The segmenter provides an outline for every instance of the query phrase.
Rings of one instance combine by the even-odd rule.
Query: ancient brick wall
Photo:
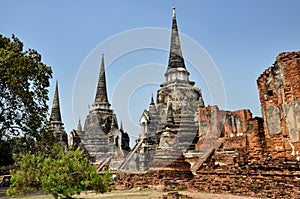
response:
[[[202,191],[248,195],[272,198],[300,198],[300,166],[299,162],[300,158],[299,152],[300,148],[299,133],[300,135],[300,52],[294,52],[290,53],[282,53],[277,56],[274,66],[268,68],[257,80],[263,118],[252,118],[250,111],[244,110],[232,112],[219,111],[217,107],[205,107],[199,109],[199,129],[201,136],[197,145],[200,149],[206,139],[210,136],[220,135],[223,139],[223,144],[208,157],[189,185],[189,190],[194,191]]]
[[[181,190],[186,190],[189,182],[194,176],[193,176],[192,172],[188,171],[166,170],[159,170],[155,171],[141,172],[132,173],[120,172],[116,173],[117,177],[114,184],[124,186],[129,189],[132,188],[153,189],[162,190],[160,191]]]
[[[247,110],[243,110],[231,112],[219,110],[217,106],[199,108],[199,127],[200,139],[196,146],[200,149],[206,145],[205,140],[211,137],[221,137],[223,142],[204,162],[189,185],[189,190],[194,191],[202,191],[248,195],[272,198],[300,198],[300,166],[299,162],[300,158],[299,152],[300,148],[299,133],[300,135],[300,52],[294,52],[290,53],[282,53],[277,56],[274,66],[268,68],[257,80],[263,118],[252,118],[251,112]]]
[[[295,162],[270,162],[266,163],[261,163],[250,166],[235,165],[237,166],[231,167],[226,166],[224,167],[206,168],[198,171],[196,176],[190,182],[188,186],[188,191],[199,192],[201,191],[215,193],[226,193],[242,195],[247,195],[259,197],[295,199],[300,197],[300,180],[299,163]]]
[[[235,153],[239,150],[244,150],[249,149],[250,156],[255,158],[257,160],[261,160],[263,153],[263,145],[262,145],[264,137],[263,138],[262,120],[258,118],[253,119],[250,110],[245,110],[229,111],[219,110],[217,106],[209,106],[207,107],[199,108],[199,140],[196,146],[196,150],[208,151],[212,147],[213,147],[219,138],[222,138],[222,143],[219,148],[215,149],[219,156],[219,160],[227,160],[219,162],[221,164],[229,164],[228,160],[229,161],[234,159]]]
[[[248,127],[248,121],[252,118],[252,114],[249,110],[245,110],[229,111],[219,110],[218,106],[206,106],[208,107],[199,108],[199,135],[203,137],[232,137],[243,136],[246,131]]]
[[[226,111],[220,111],[218,107],[219,106],[206,106],[208,107],[199,108],[199,136],[203,138],[208,137],[220,137],[222,131],[223,125],[225,121]],[[199,143],[196,147],[196,151],[201,144],[201,142],[199,146]]]
[[[261,105],[262,115],[264,121],[264,127],[266,139],[266,147],[270,158],[283,160],[287,159],[292,160],[300,160],[299,152],[300,148],[299,135],[300,137],[300,52],[290,52],[278,54],[274,65],[265,70],[260,76],[257,81]]]
[[[199,108],[199,139],[195,147],[196,151],[199,151],[199,155],[191,155],[187,157],[192,166],[192,171],[194,172],[198,169],[208,168],[218,166],[233,166],[237,164],[245,164],[259,162],[263,160],[265,152],[265,140],[263,128],[263,122],[262,118],[252,118],[252,113],[248,110],[227,111],[219,110],[217,106],[209,106],[207,107]]]
[[[249,120],[247,132],[246,134],[247,146],[246,148],[247,152],[248,163],[253,163],[262,161],[266,152],[265,141],[265,137],[262,118],[256,117],[250,120]]]
[[[235,165],[217,166],[208,165],[208,166],[199,170],[195,176],[190,172],[179,172],[175,170],[163,170],[147,172],[129,173],[120,172],[116,173],[117,177],[114,182],[116,185],[123,186],[128,189],[134,188],[149,189],[154,189],[162,191],[181,190],[187,190],[195,192],[226,193],[240,195],[248,195],[258,197],[295,199],[300,197],[300,164],[297,162],[271,162],[266,161],[250,165],[237,163]]]
[[[173,170],[163,170],[146,172],[130,173],[120,172],[116,173],[117,177],[114,182],[116,185],[123,186],[128,189],[134,188],[149,189],[154,189],[162,191],[181,190],[188,190],[192,192],[226,193],[240,195],[248,195],[258,197],[295,199],[300,197],[300,164],[297,162],[273,162],[263,161],[250,165],[244,162],[245,163],[238,162],[233,165],[219,166],[214,166],[210,164],[206,167],[199,170],[195,176],[190,172],[186,171],[185,172]]]
[[[252,117],[252,113],[247,109],[242,109],[244,110],[230,111],[226,111],[226,121],[224,125],[224,137],[230,137],[243,136],[246,131],[248,127],[248,122]]]

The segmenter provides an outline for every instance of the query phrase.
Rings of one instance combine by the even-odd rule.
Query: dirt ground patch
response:
[[[98,194],[91,192],[84,193],[84,192],[77,196],[75,198],[96,199],[150,199],[156,199],[160,198],[165,194],[166,196],[167,192],[163,192],[152,190],[116,190],[111,192],[102,194]],[[251,197],[245,196],[239,196],[227,194],[217,194],[198,192],[193,193],[185,191],[179,191],[179,193],[186,195],[195,199],[260,199],[258,198]],[[9,197],[5,195],[6,191],[7,188],[0,187],[0,198],[3,199],[19,198],[24,199],[50,199],[54,198],[50,195],[46,195],[40,192],[36,192],[25,197],[23,196],[13,197]]]
[[[193,193],[189,192],[178,192],[193,198],[196,199],[261,199],[261,198],[246,196],[241,196],[229,194],[216,194],[200,192]]]
[[[20,196],[10,197],[6,195],[6,190],[9,188],[7,187],[0,187],[0,199],[9,199],[16,198],[20,199],[19,198],[23,199],[21,198],[32,199],[30,198],[35,199],[52,199],[54,198],[50,195],[46,195],[41,192],[43,191],[37,191],[33,193],[29,194],[30,195],[26,197],[24,196]]]
[[[118,191],[114,191],[107,193],[103,194],[87,193],[83,193],[78,196],[78,198],[95,199],[125,199],[157,199],[162,197],[162,196],[167,194],[169,192],[163,192],[152,190],[139,190],[141,191],[135,190],[116,190]],[[198,192],[193,193],[185,191],[179,191],[180,194],[182,194],[186,195],[195,199],[258,199],[260,198],[256,198],[247,196],[240,196],[228,194],[217,194]]]

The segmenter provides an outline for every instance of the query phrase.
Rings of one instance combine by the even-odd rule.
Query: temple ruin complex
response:
[[[118,177],[115,183],[130,188],[134,187],[164,190],[176,190],[205,191],[215,193],[228,193],[273,198],[300,198],[300,90],[300,52],[288,52],[280,53],[276,58],[275,63],[264,71],[257,79],[257,83],[261,107],[262,117],[253,117],[249,109],[231,111],[227,110],[220,110],[217,105],[205,106],[200,89],[196,87],[194,82],[189,80],[189,73],[185,65],[178,32],[175,8],[173,8],[169,61],[165,75],[165,81],[160,86],[155,99],[151,97],[148,110],[144,111],[140,119],[140,135],[131,151],[129,145],[129,137],[122,127],[118,127],[116,116],[110,108],[107,96],[104,63],[104,56],[102,56],[100,73],[95,100],[82,128],[80,121],[76,130],[70,133],[72,146],[84,146],[91,157],[92,162],[99,164],[98,169],[109,168],[115,172]],[[65,144],[65,133],[60,115],[58,96],[57,84],[51,115],[51,124],[56,136],[60,142]]]

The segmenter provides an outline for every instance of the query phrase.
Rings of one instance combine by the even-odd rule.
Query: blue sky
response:
[[[119,45],[115,44],[105,52],[99,52],[104,49],[97,49],[106,41],[114,36],[136,28],[141,29],[148,27],[170,29],[172,13],[172,1],[164,0],[120,0],[76,1],[72,0],[60,1],[29,1],[1,0],[0,33],[6,36],[16,35],[25,45],[25,49],[32,48],[37,50],[42,56],[44,62],[53,68],[53,77],[51,81],[49,106],[51,107],[54,89],[55,80],[59,80],[59,87],[62,117],[67,132],[75,128],[79,116],[83,124],[89,106],[94,99],[98,75],[101,53],[105,53],[111,70],[107,70],[107,83],[110,102],[114,102],[112,106],[116,113],[119,121],[127,121],[119,107],[126,107],[130,113],[131,123],[123,123],[126,131],[133,135],[132,139],[138,134],[136,125],[143,110],[148,107],[151,93],[155,94],[159,87],[157,82],[164,81],[163,73],[166,69],[169,54],[165,51],[156,49],[146,49],[125,54],[114,60],[110,60],[108,51],[113,52]],[[286,51],[299,51],[300,43],[300,28],[299,24],[300,16],[300,1],[296,0],[196,0],[175,0],[177,19],[179,31],[199,44],[207,53],[215,64],[223,81],[226,95],[226,105],[220,107],[229,110],[250,109],[254,116],[260,116],[260,107],[256,79],[267,67],[273,64],[278,53]],[[120,82],[124,85],[124,77],[132,70],[142,65],[146,71],[147,65],[155,71],[144,74],[140,72],[139,75],[143,80],[152,77],[156,80],[136,89],[132,91],[129,100],[118,96],[114,98],[114,91]],[[85,88],[91,94],[84,94],[79,97],[82,109],[74,118],[73,97],[74,86],[77,80],[78,74],[89,56],[93,54],[93,50],[97,52],[90,66],[94,72],[86,77],[86,82],[78,83],[84,85],[87,81],[91,84]],[[187,64],[188,69],[191,73],[191,78],[202,90],[206,105],[214,104],[215,100],[209,99],[209,89],[205,88],[205,83],[201,77],[193,76],[193,69]],[[183,48],[183,56],[188,56],[188,47]],[[126,40],[120,41],[121,47]]]

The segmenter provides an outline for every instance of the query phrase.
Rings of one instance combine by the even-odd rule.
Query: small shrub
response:
[[[103,193],[110,190],[111,173],[108,171],[101,175],[98,174],[96,168],[90,164],[87,158],[83,156],[82,152],[78,150],[65,152],[62,147],[55,145],[49,155],[42,153],[36,155],[28,153],[23,155],[21,161],[18,163],[19,169],[15,171],[11,171],[12,176],[11,181],[11,185],[7,192],[8,195],[24,194],[25,195],[31,191],[36,190],[42,190],[53,195],[54,198],[71,198],[72,195],[88,190],[93,190],[97,192]]]

